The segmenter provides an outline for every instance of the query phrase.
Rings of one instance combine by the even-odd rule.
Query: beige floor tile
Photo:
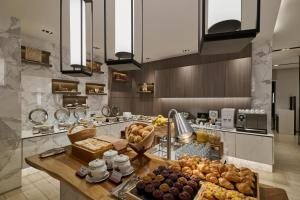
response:
[[[46,179],[38,173],[33,173],[35,174],[32,174],[25,176],[31,183],[34,183],[44,179]]]
[[[22,177],[22,186],[26,186],[30,184],[31,184],[31,183],[27,177]]]
[[[29,189],[25,191],[24,190],[24,195],[25,195],[27,199],[32,200],[47,200],[47,197],[41,192],[36,188],[31,188],[33,189]]]
[[[50,182],[46,180],[41,180],[43,181],[39,181],[34,184],[37,189],[41,192],[49,199],[51,199],[59,195],[59,190],[57,190],[57,188],[53,187],[55,186],[50,183]]]
[[[5,200],[6,199],[4,195],[0,195],[0,200]]]

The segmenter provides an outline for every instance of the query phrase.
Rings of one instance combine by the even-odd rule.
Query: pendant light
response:
[[[60,66],[62,74],[68,74],[72,76],[92,76],[93,72],[93,66],[87,67],[87,60],[90,60],[91,65],[93,65],[93,4],[93,0],[60,0]],[[65,53],[64,50],[66,49],[70,50]],[[65,56],[69,54],[69,56]]]
[[[104,36],[105,44],[105,62],[109,67],[119,71],[137,70],[141,68],[143,60],[143,0],[104,0],[104,26],[105,32]]]
[[[260,14],[261,0],[253,0],[249,1],[239,0],[199,0],[199,31],[199,50],[201,54],[221,54],[236,53],[240,51],[252,42],[252,41],[260,31]]]

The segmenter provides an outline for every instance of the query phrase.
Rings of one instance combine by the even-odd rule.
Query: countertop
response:
[[[84,180],[77,177],[74,173],[83,165],[87,164],[72,155],[70,145],[66,149],[66,153],[42,159],[37,155],[26,158],[26,162],[33,167],[40,170],[44,171],[53,177],[67,184],[75,190],[83,195],[88,199],[104,199],[109,200],[116,199],[108,192],[112,189],[116,187],[116,185],[109,181],[104,182],[99,184],[89,184]],[[149,159],[149,161],[142,165],[137,162],[133,162],[132,164],[135,169],[135,175],[142,176],[156,168],[160,165],[167,165],[167,161],[152,155],[146,154]],[[270,199],[275,200],[287,200],[287,196],[284,190],[267,186],[260,185],[260,194],[261,200],[266,200]]]

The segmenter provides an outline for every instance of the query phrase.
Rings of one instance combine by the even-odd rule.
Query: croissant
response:
[[[209,182],[216,184],[218,184],[218,179],[214,174],[210,173],[206,175],[206,180]]]
[[[211,172],[209,166],[210,165],[205,164],[201,164],[199,165],[198,166],[198,170],[204,173],[210,173]]]
[[[224,179],[225,177],[228,181],[238,183],[242,181],[242,178],[235,172],[225,172],[221,175]]]
[[[241,182],[243,183],[236,183],[236,187],[238,191],[246,195],[253,195],[253,191],[250,185],[246,182]]]
[[[234,189],[234,185],[227,180],[228,179],[223,178],[219,178],[218,181],[219,181],[219,185],[227,189],[232,190]]]
[[[206,178],[204,174],[198,170],[193,170],[193,175],[194,175],[203,180],[206,180]]]

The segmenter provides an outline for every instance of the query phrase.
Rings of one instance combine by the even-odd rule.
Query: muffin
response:
[[[155,181],[156,180],[161,182],[164,181],[165,177],[164,179],[164,176],[160,175],[158,175],[155,177]]]
[[[161,182],[157,180],[152,181],[151,183],[155,188],[159,188],[159,187],[161,184]]]
[[[163,199],[161,198],[165,195],[164,194],[161,190],[157,189],[153,191],[152,195],[154,199]]]
[[[202,180],[198,177],[194,175],[192,177],[191,175],[191,180],[197,183],[201,181]]]
[[[138,191],[144,191],[146,184],[145,185],[144,181],[141,181],[137,183],[136,187]]]
[[[155,175],[159,175],[160,174],[160,170],[159,169],[155,169],[154,171],[153,169],[153,172]]]
[[[169,179],[167,179],[163,182],[166,183],[171,187],[173,186],[173,181],[172,180],[168,178]]]
[[[193,188],[194,191],[197,191],[198,187],[198,184],[194,181],[191,180],[187,182],[187,185]]]
[[[147,194],[152,194],[155,189],[153,185],[152,184],[148,184],[147,186],[146,184],[145,191]]]
[[[194,193],[194,191],[192,187],[188,185],[186,185],[183,187],[183,191],[185,191],[189,193],[191,195],[195,194]]]
[[[169,193],[167,193],[163,195],[163,200],[175,200],[174,196],[171,194]]]
[[[159,166],[158,169],[161,173],[162,171],[168,169],[164,166]]]
[[[164,183],[160,185],[159,188],[161,191],[165,193],[169,191],[170,187],[168,184]]]
[[[182,200],[192,200],[192,196],[187,192],[183,191],[183,192],[179,194],[179,199]]]
[[[148,176],[152,179],[155,179],[156,175],[152,172],[148,173],[147,176]]]
[[[178,178],[177,182],[183,185],[186,185],[187,181],[188,180],[184,177],[179,177],[181,178]]]
[[[144,176],[142,179],[146,184],[150,183],[152,180],[152,178],[148,176]]]
[[[170,174],[168,178],[174,182],[176,182],[178,178],[178,175],[175,173],[171,173],[173,174]]]
[[[169,175],[169,170],[166,169],[162,171],[161,173],[162,177],[163,175],[166,179]]]
[[[179,194],[179,189],[176,187],[172,187],[169,189],[169,193],[170,193],[175,197],[177,197]]]
[[[173,187],[176,187],[179,191],[180,193],[182,191],[183,185],[178,182],[177,182],[175,183],[174,183]]]

